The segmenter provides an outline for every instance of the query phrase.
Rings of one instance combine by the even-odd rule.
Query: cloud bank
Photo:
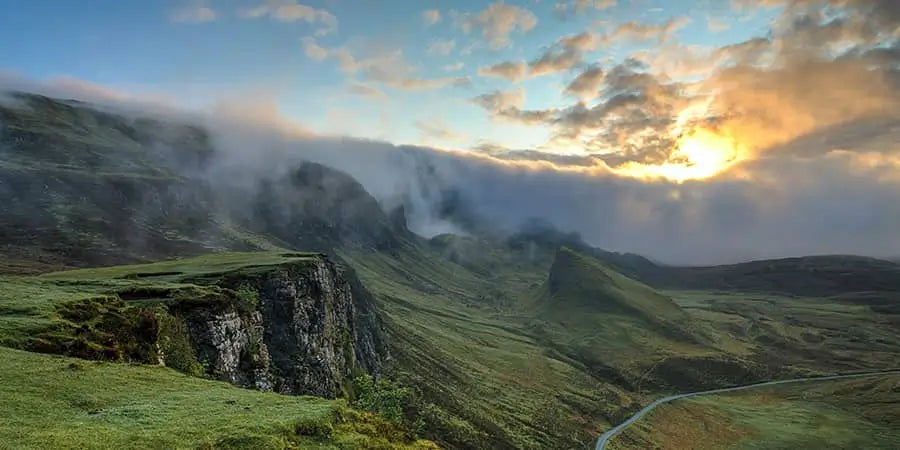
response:
[[[464,232],[473,221],[510,231],[534,217],[545,218],[563,229],[579,232],[589,243],[612,250],[637,252],[665,262],[688,264],[718,263],[758,258],[812,254],[847,253],[881,256],[900,255],[900,162],[882,150],[900,141],[900,121],[884,119],[875,129],[893,130],[890,139],[869,133],[870,120],[808,133],[772,151],[772,156],[745,163],[729,174],[702,181],[675,182],[660,180],[647,181],[618,175],[601,161],[543,156],[536,152],[517,159],[467,152],[454,152],[298,132],[274,112],[262,114],[261,109],[237,105],[222,105],[204,112],[178,114],[160,107],[158,114],[168,114],[173,120],[202,122],[212,133],[213,141],[222,156],[216,170],[228,169],[249,176],[286,170],[303,160],[312,160],[343,170],[356,178],[388,209],[404,204],[412,229],[426,235],[447,231]],[[130,97],[117,97],[92,85],[91,89],[36,83],[6,83],[3,88],[27,88],[62,97],[75,97],[108,104],[118,102],[120,109],[137,101]],[[424,132],[443,132],[423,123]],[[232,183],[240,177],[217,177]],[[515,104],[514,98],[493,100]],[[133,114],[147,109],[134,107]]]
[[[843,253],[888,257],[900,254],[900,3],[892,0],[734,0],[738,8],[782,7],[771,31],[764,36],[719,48],[686,48],[663,37],[680,24],[672,20],[653,30],[633,26],[612,28],[631,38],[650,39],[671,52],[637,52],[613,65],[579,60],[605,36],[591,33],[569,36],[552,43],[543,57],[492,68],[489,72],[508,79],[524,79],[543,60],[577,72],[561,87],[572,103],[557,108],[524,110],[526,92],[519,86],[483,93],[472,100],[497,120],[550,127],[553,145],[571,143],[588,151],[575,157],[530,150],[511,153],[489,145],[481,152],[457,152],[314,134],[280,116],[272,104],[234,101],[183,114],[173,100],[154,109],[175,119],[202,122],[223,156],[216,168],[249,175],[288,170],[301,160],[312,160],[343,170],[356,178],[388,209],[404,204],[411,228],[425,235],[448,231],[465,232],[477,223],[510,231],[534,217],[546,219],[563,229],[580,233],[587,242],[611,250],[637,252],[668,263],[707,264],[773,257]],[[355,94],[378,99],[385,94],[369,84],[401,89],[423,89],[467,83],[465,78],[423,79],[396,53],[371,57],[355,49],[322,46],[308,38],[303,47],[309,58],[336,61],[345,72],[360,78]],[[43,83],[6,77],[3,87],[82,99],[145,113],[148,98],[66,78]],[[502,4],[461,19],[471,31],[500,46],[511,33],[527,31],[531,22],[524,11]],[[453,129],[421,118],[415,126],[425,135],[453,136]],[[674,165],[693,176],[670,177]],[[580,58],[553,59],[569,50]],[[217,177],[227,183],[238,177]]]

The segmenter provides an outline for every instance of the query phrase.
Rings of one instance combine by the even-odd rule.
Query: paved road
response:
[[[665,403],[680,399],[696,396],[722,393],[775,385],[805,382],[831,380],[894,374],[900,374],[900,369],[884,371],[841,375],[825,376],[801,378],[764,382],[746,385],[673,395],[658,399],[636,413],[624,422],[606,432],[598,439],[595,450],[603,450],[611,439],[620,432],[638,420],[659,405]]]

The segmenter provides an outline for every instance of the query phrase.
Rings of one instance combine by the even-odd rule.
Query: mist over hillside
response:
[[[81,85],[57,85],[20,80],[4,82],[4,89],[24,88],[64,98],[77,98],[91,103],[77,106],[98,109],[137,122],[148,116],[164,123],[193,125],[206,136],[213,151],[200,165],[182,164],[178,159],[183,142],[157,137],[153,144],[170,168],[190,178],[203,180],[213,192],[225,194],[233,204],[241,195],[253,196],[260,180],[281,177],[308,159],[350,174],[389,212],[402,205],[410,229],[427,237],[443,233],[509,233],[537,217],[563,230],[578,232],[587,243],[605,249],[638,253],[666,263],[696,265],[813,254],[855,254],[883,257],[900,254],[900,242],[896,239],[900,217],[900,202],[896,202],[899,181],[885,165],[856,166],[839,156],[807,158],[803,152],[821,154],[829,135],[796,140],[775,156],[745,163],[740,170],[712,179],[679,183],[662,180],[639,180],[614,174],[597,166],[557,164],[539,157],[512,159],[471,152],[442,150],[339,137],[313,135],[278,117],[261,117],[252,109],[242,112],[240,108],[181,109],[170,104],[150,104],[138,98],[120,98],[84,89]],[[900,127],[882,126],[879,133],[849,133],[846,127],[833,130],[843,147],[863,147],[875,139],[886,142]],[[7,94],[3,104],[18,104]]]
[[[439,1],[233,0],[108,1],[87,9],[82,2],[7,0],[0,18],[0,413],[0,448],[398,449],[894,448],[900,437],[900,0],[503,0]]]

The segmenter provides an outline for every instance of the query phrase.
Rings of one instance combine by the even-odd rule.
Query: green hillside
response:
[[[36,354],[0,347],[0,423],[0,448],[247,448],[270,449],[299,448],[435,448],[430,442],[408,440],[402,431],[377,416],[349,409],[344,401],[272,394],[237,388],[225,383],[191,377],[164,367],[87,361],[78,359]]]
[[[686,448],[701,440],[708,449],[834,448],[892,449],[900,439],[900,430],[896,425],[900,419],[900,375],[886,375],[877,377],[781,386],[741,392],[682,400],[661,406],[613,440],[608,448],[615,450],[657,448]]]
[[[135,318],[139,309],[189,300],[213,302],[229,298],[230,292],[201,281],[203,277],[222,275],[229,272],[246,271],[284,264],[300,264],[316,255],[282,251],[278,252],[232,253],[219,253],[190,258],[182,258],[147,264],[109,267],[53,272],[37,276],[0,275],[0,344],[28,348],[44,338],[64,341],[81,340],[79,319],[86,318],[87,308],[97,308],[96,312],[119,312],[129,319]],[[122,298],[139,300],[123,302]]]
[[[644,320],[660,325],[677,323],[686,319],[686,314],[669,298],[647,286],[623,275],[596,259],[567,248],[560,248],[557,252],[549,274],[545,295],[541,302],[544,313],[565,312],[570,308],[587,310],[593,313],[640,317]]]
[[[550,345],[569,356],[584,362],[598,375],[612,377],[632,387],[641,384],[653,366],[671,356],[686,358],[715,356],[718,352],[702,345],[699,337],[694,335],[689,316],[668,297],[637,281],[627,278],[596,259],[567,248],[561,248],[556,254],[547,279],[535,304],[530,308],[533,318],[528,322],[531,329]],[[648,385],[654,380],[646,380]]]
[[[236,168],[217,165],[218,151],[201,127],[113,113],[82,103],[17,93],[15,102],[0,104],[0,340],[0,402],[15,405],[0,412],[0,445],[23,439],[31,447],[88,446],[276,447],[413,445],[416,435],[449,448],[586,448],[604,431],[659,395],[799,375],[900,367],[898,266],[889,262],[859,257],[811,257],[704,268],[663,266],[638,255],[609,252],[586,245],[577,235],[541,225],[508,236],[494,230],[473,236],[442,235],[426,240],[408,231],[402,207],[386,215],[378,201],[350,176],[324,166],[303,161],[251,177]],[[378,417],[349,410],[342,402],[259,393],[200,378],[216,375],[198,360],[176,318],[200,306],[222,315],[197,314],[195,325],[218,320],[225,331],[213,337],[247,345],[232,356],[256,369],[248,338],[228,326],[259,322],[257,315],[306,321],[310,331],[337,312],[316,302],[295,310],[259,309],[260,278],[279,271],[277,291],[312,300],[326,288],[305,292],[293,271],[326,257],[346,276],[358,320],[321,334],[330,344],[364,332],[363,346],[333,348],[324,355],[358,361],[350,355],[359,348],[378,357],[379,364],[347,370],[332,394],[385,415]],[[362,404],[348,374],[380,377],[382,391]],[[283,323],[266,337],[271,343],[299,328]],[[165,363],[197,379],[151,364],[164,342]],[[83,361],[24,352],[20,349],[79,356]],[[727,411],[709,409],[710,420],[719,420]],[[865,434],[873,429],[861,426],[845,432]],[[870,409],[896,411],[896,402]],[[290,340],[280,350],[302,347]],[[849,409],[843,417],[869,414]],[[74,437],[79,426],[94,431]],[[275,362],[296,360],[274,355]]]
[[[583,364],[547,346],[531,332],[526,324],[527,315],[509,310],[511,302],[517,302],[546,279],[546,273],[513,267],[488,273],[471,271],[428,250],[412,246],[393,256],[376,253],[347,253],[345,257],[374,295],[379,309],[384,316],[396,379],[416,390],[423,403],[419,411],[426,420],[425,433],[442,444],[458,448],[576,448],[588,446],[599,431],[637,407],[638,400],[611,381],[592,376]]]

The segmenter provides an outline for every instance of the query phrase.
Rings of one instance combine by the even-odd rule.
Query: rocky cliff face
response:
[[[173,313],[183,320],[198,360],[210,376],[241,386],[288,394],[306,394],[327,397],[339,396],[346,381],[356,372],[377,372],[381,366],[384,347],[381,342],[377,319],[368,315],[372,312],[365,293],[355,280],[351,282],[327,257],[319,256],[308,261],[271,267],[258,271],[227,273],[218,282],[227,289],[239,292],[253,292],[251,298],[238,298],[230,302],[194,302],[183,304]],[[354,290],[362,297],[354,298]]]

